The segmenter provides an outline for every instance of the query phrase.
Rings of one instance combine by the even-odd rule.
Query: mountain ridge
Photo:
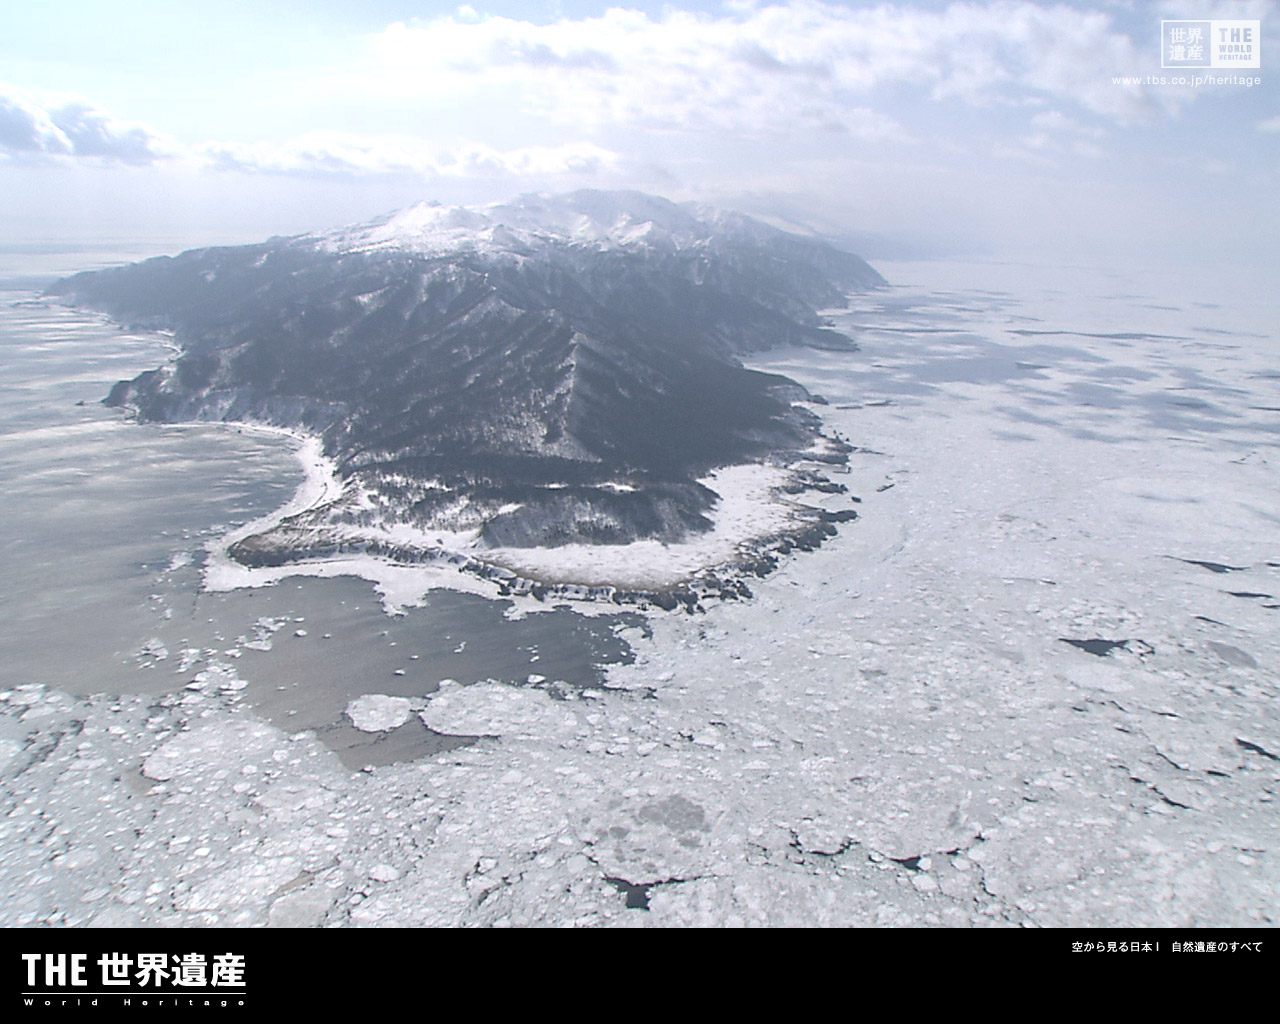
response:
[[[644,194],[587,192],[527,197],[477,210],[418,205],[348,228],[249,245],[198,250],[63,279],[46,294],[133,324],[171,329],[182,353],[174,362],[115,385],[106,401],[149,421],[257,421],[316,432],[348,488],[346,499],[308,517],[315,532],[393,521],[426,530],[473,531],[476,547],[681,541],[708,529],[717,494],[697,481],[718,466],[764,460],[784,462],[816,447],[834,459],[839,446],[824,440],[808,393],[792,380],[744,368],[741,353],[788,344],[852,350],[853,341],[825,327],[816,311],[884,281],[859,258],[739,215],[682,206]]]

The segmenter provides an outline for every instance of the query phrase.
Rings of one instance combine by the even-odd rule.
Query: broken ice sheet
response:
[[[1098,410],[1042,400],[1030,383],[1065,399],[1073,374],[1107,366],[1110,342],[1072,336],[1088,360],[1064,350],[1024,353],[1044,371],[997,384],[935,380],[928,391],[908,391],[922,354],[917,336],[874,332],[888,311],[862,305],[865,361],[778,349],[772,363],[861,408],[823,410],[840,431],[880,455],[855,455],[848,481],[864,497],[861,520],[817,554],[790,559],[747,600],[694,616],[651,616],[651,637],[632,637],[637,657],[570,701],[528,682],[527,657],[486,681],[405,698],[430,728],[482,741],[366,772],[350,771],[308,731],[286,736],[235,695],[235,674],[223,667],[205,677],[202,702],[58,696],[42,687],[4,690],[5,738],[23,746],[4,770],[0,923],[49,923],[401,925],[631,924],[1178,926],[1276,923],[1279,627],[1274,612],[1221,591],[1223,575],[1165,557],[1171,552],[1221,558],[1248,591],[1275,592],[1274,470],[1262,462],[1235,463],[1248,421],[1178,443],[1143,419],[1142,402],[1122,400],[1156,378],[1117,376],[1108,441],[1082,431]],[[1053,294],[1007,301],[1054,325],[1099,334],[1098,320],[1138,316],[1052,278]],[[1153,341],[1142,367],[1158,375],[1195,360],[1233,387],[1263,389],[1264,351],[1212,356]],[[1009,343],[993,301],[952,298],[972,343]],[[1145,647],[1095,657],[1057,638],[1142,638]],[[394,665],[428,666],[424,659],[380,663],[369,689],[394,686]],[[312,636],[295,644],[334,657],[309,611]],[[554,681],[568,676],[547,668],[555,643],[541,637],[539,667]],[[995,436],[993,425],[1015,417],[1019,410],[1018,442]],[[1132,333],[1179,334],[1163,324],[1124,324]],[[325,722],[335,721],[359,689],[335,701]],[[894,276],[955,272],[936,267],[900,268]],[[1168,500],[1196,480],[1195,502]],[[381,747],[395,740],[378,731],[363,736]],[[891,465],[896,487],[876,494]]]
[[[397,728],[409,720],[414,702],[405,697],[390,696],[382,694],[366,694],[352,700],[347,706],[345,712],[355,728],[365,732],[386,732]]]

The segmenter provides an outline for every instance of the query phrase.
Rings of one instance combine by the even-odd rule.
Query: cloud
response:
[[[1258,130],[1265,132],[1280,133],[1280,115],[1258,122],[1257,126]]]
[[[1031,119],[1032,125],[1040,130],[1065,134],[1076,134],[1099,138],[1107,134],[1106,130],[1096,126],[1083,124],[1057,110],[1047,110],[1035,114]]]
[[[1008,0],[990,4],[954,3],[940,10],[888,5],[853,8],[802,0],[786,6],[739,6],[717,16],[667,9],[658,15],[615,7],[596,17],[540,24],[503,17],[450,16],[393,25],[370,39],[371,59],[345,82],[370,93],[407,97],[500,90],[524,111],[589,128],[633,125],[674,130],[761,133],[836,127],[873,142],[907,138],[908,133],[874,102],[896,92],[984,107],[1039,102],[1064,103],[1123,123],[1155,114],[1160,108],[1141,90],[1117,89],[1111,78],[1146,69],[1147,60],[1105,12]]]
[[[12,154],[27,153],[71,153],[71,142],[56,125],[44,109],[0,85],[0,151]]]
[[[253,173],[321,177],[498,178],[513,176],[551,177],[564,176],[588,177],[616,170],[621,160],[616,153],[589,142],[576,142],[553,146],[531,146],[502,150],[480,143],[469,143],[442,150],[420,139],[400,136],[370,136],[333,132],[316,132],[278,144],[216,143],[201,147],[201,156],[214,169]]]
[[[1265,20],[1277,13],[1277,0],[1193,0],[1160,0],[1152,14],[1155,19],[1185,20],[1189,19],[1202,20],[1224,19]]]
[[[184,148],[165,135],[143,124],[120,120],[87,99],[63,94],[37,93],[0,82],[0,159],[69,161],[79,159],[139,166],[179,157],[211,169],[248,173],[340,178],[369,177],[438,178],[469,177],[493,179],[516,176],[553,179],[557,177],[590,177],[615,171],[622,160],[617,153],[594,143],[581,141],[500,149],[478,141],[444,148],[421,138],[320,131],[276,143],[213,142]]]
[[[177,149],[166,136],[140,123],[121,121],[86,99],[58,94],[37,94],[0,82],[0,154],[15,158],[91,158],[134,165],[146,165],[173,155]]]

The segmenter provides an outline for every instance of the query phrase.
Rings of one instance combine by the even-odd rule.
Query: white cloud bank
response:
[[[837,129],[876,141],[905,137],[896,120],[867,104],[895,89],[977,105],[1065,102],[1121,123],[1141,119],[1158,109],[1144,90],[1117,88],[1112,76],[1146,70],[1148,63],[1107,13],[1008,0],[992,4],[956,3],[940,10],[892,6],[853,8],[808,2],[741,9],[717,17],[669,9],[659,16],[614,7],[599,16],[542,25],[503,17],[476,18],[474,12],[392,26],[372,38],[369,62],[341,77],[343,86],[372,94],[409,96],[505,88],[523,110],[561,122],[593,127],[626,124],[673,129],[770,132],[801,127]]]
[[[947,113],[984,109],[994,146],[1039,161],[1052,154],[1099,155],[1103,130],[1148,119],[1194,100],[1195,93],[1117,84],[1116,78],[1150,70],[1157,53],[1144,44],[1141,51],[1105,10],[1007,0],[984,4],[959,2],[940,8],[886,4],[868,9],[801,0],[787,5],[731,5],[715,15],[668,9],[658,14],[613,7],[596,16],[543,23],[479,14],[469,6],[435,19],[393,24],[355,45],[347,66],[316,68],[298,78],[315,111],[334,105],[356,112],[343,132],[318,121],[313,132],[263,141],[205,141],[182,149],[160,131],[116,118],[85,99],[27,92],[0,84],[0,154],[13,158],[89,158],[141,165],[176,155],[223,171],[331,177],[414,176],[421,178],[592,175],[615,171],[626,161],[646,159],[646,133],[700,139],[697,147],[720,153],[717,141],[777,137],[852,140],[864,154],[894,143],[939,144],[956,135]],[[404,111],[401,123],[438,126],[433,138],[401,133],[397,122],[373,116],[390,109]],[[1258,1],[1217,6],[1256,14],[1275,5]],[[189,137],[200,138],[199,125],[180,125]]]
[[[0,155],[11,157],[45,157],[96,158],[106,161],[135,165],[150,164],[175,154],[175,145],[164,134],[139,123],[120,120],[87,99],[60,94],[34,93],[0,82]]]
[[[1081,252],[1100,238],[1120,247],[1159,235],[1171,209],[1216,209],[1229,170],[1233,197],[1249,196],[1260,215],[1248,224],[1206,213],[1198,238],[1217,237],[1228,250],[1244,232],[1259,253],[1274,247],[1267,198],[1274,194],[1276,167],[1270,147],[1280,128],[1275,105],[1261,90],[1168,88],[1138,83],[1159,71],[1159,16],[1189,16],[1180,4],[995,2],[836,4],[799,0],[790,4],[728,4],[715,12],[611,10],[543,23],[468,10],[330,39],[323,58],[309,51],[251,76],[191,80],[170,101],[149,104],[150,115],[185,141],[180,145],[152,127],[120,120],[87,100],[0,86],[0,164],[7,164],[0,203],[24,212],[55,192],[54,174],[28,173],[22,166],[96,168],[60,185],[94,199],[94,211],[124,202],[88,179],[118,182],[167,156],[165,172],[136,175],[137,207],[149,210],[161,185],[172,190],[174,216],[208,216],[205,200],[240,217],[272,218],[273,230],[306,230],[432,195],[450,202],[486,202],[530,189],[557,190],[582,186],[644,188],[844,230],[937,239],[952,248],[1058,245],[1065,225],[1079,235]],[[1194,16],[1260,16],[1274,33],[1276,2],[1206,2]],[[128,89],[107,79],[102,95],[127,95]],[[193,95],[217,97],[217,104],[183,102]]]
[[[82,158],[138,166],[174,159],[216,170],[315,177],[412,177],[426,180],[457,177],[494,178],[521,176],[550,179],[559,176],[589,177],[615,171],[622,161],[617,153],[593,143],[582,141],[501,149],[479,142],[443,147],[421,138],[321,131],[276,143],[211,142],[185,148],[166,134],[138,122],[123,121],[87,99],[59,94],[35,93],[0,82],[0,159],[74,162]]]
[[[365,176],[406,176],[423,178],[532,176],[536,177],[566,175],[592,176],[617,169],[620,155],[590,142],[576,142],[553,146],[532,146],[501,150],[477,142],[443,149],[417,138],[398,136],[371,136],[332,132],[316,132],[279,144],[214,143],[201,147],[199,152],[213,168],[253,173],[346,177]]]

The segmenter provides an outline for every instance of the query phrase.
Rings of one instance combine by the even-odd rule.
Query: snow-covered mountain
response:
[[[803,388],[786,378],[746,370],[738,354],[788,344],[852,349],[849,338],[825,328],[816,311],[884,281],[860,258],[742,216],[637,193],[581,191],[561,196],[534,195],[477,210],[420,204],[354,227],[236,247],[205,249],[64,279],[49,294],[135,324],[172,329],[183,353],[175,362],[116,385],[107,401],[133,407],[145,421],[256,420],[318,432],[349,488],[345,501],[325,511],[330,520],[390,520],[428,529],[477,530],[482,543],[507,547],[678,538],[706,529],[715,494],[696,480],[716,467],[810,448],[820,428]]]
[[[393,251],[448,254],[464,250],[530,255],[567,243],[599,250],[612,248],[647,249],[670,252],[696,249],[708,253],[722,252],[732,247],[776,248],[795,247],[817,260],[836,251],[815,239],[785,232],[747,216],[698,203],[676,204],[662,198],[634,191],[581,190],[563,195],[527,194],[514,200],[475,208],[445,206],[437,202],[421,202],[364,223],[307,237],[336,252]],[[872,284],[877,278],[864,264],[856,269]],[[836,253],[848,267],[848,254]]]

